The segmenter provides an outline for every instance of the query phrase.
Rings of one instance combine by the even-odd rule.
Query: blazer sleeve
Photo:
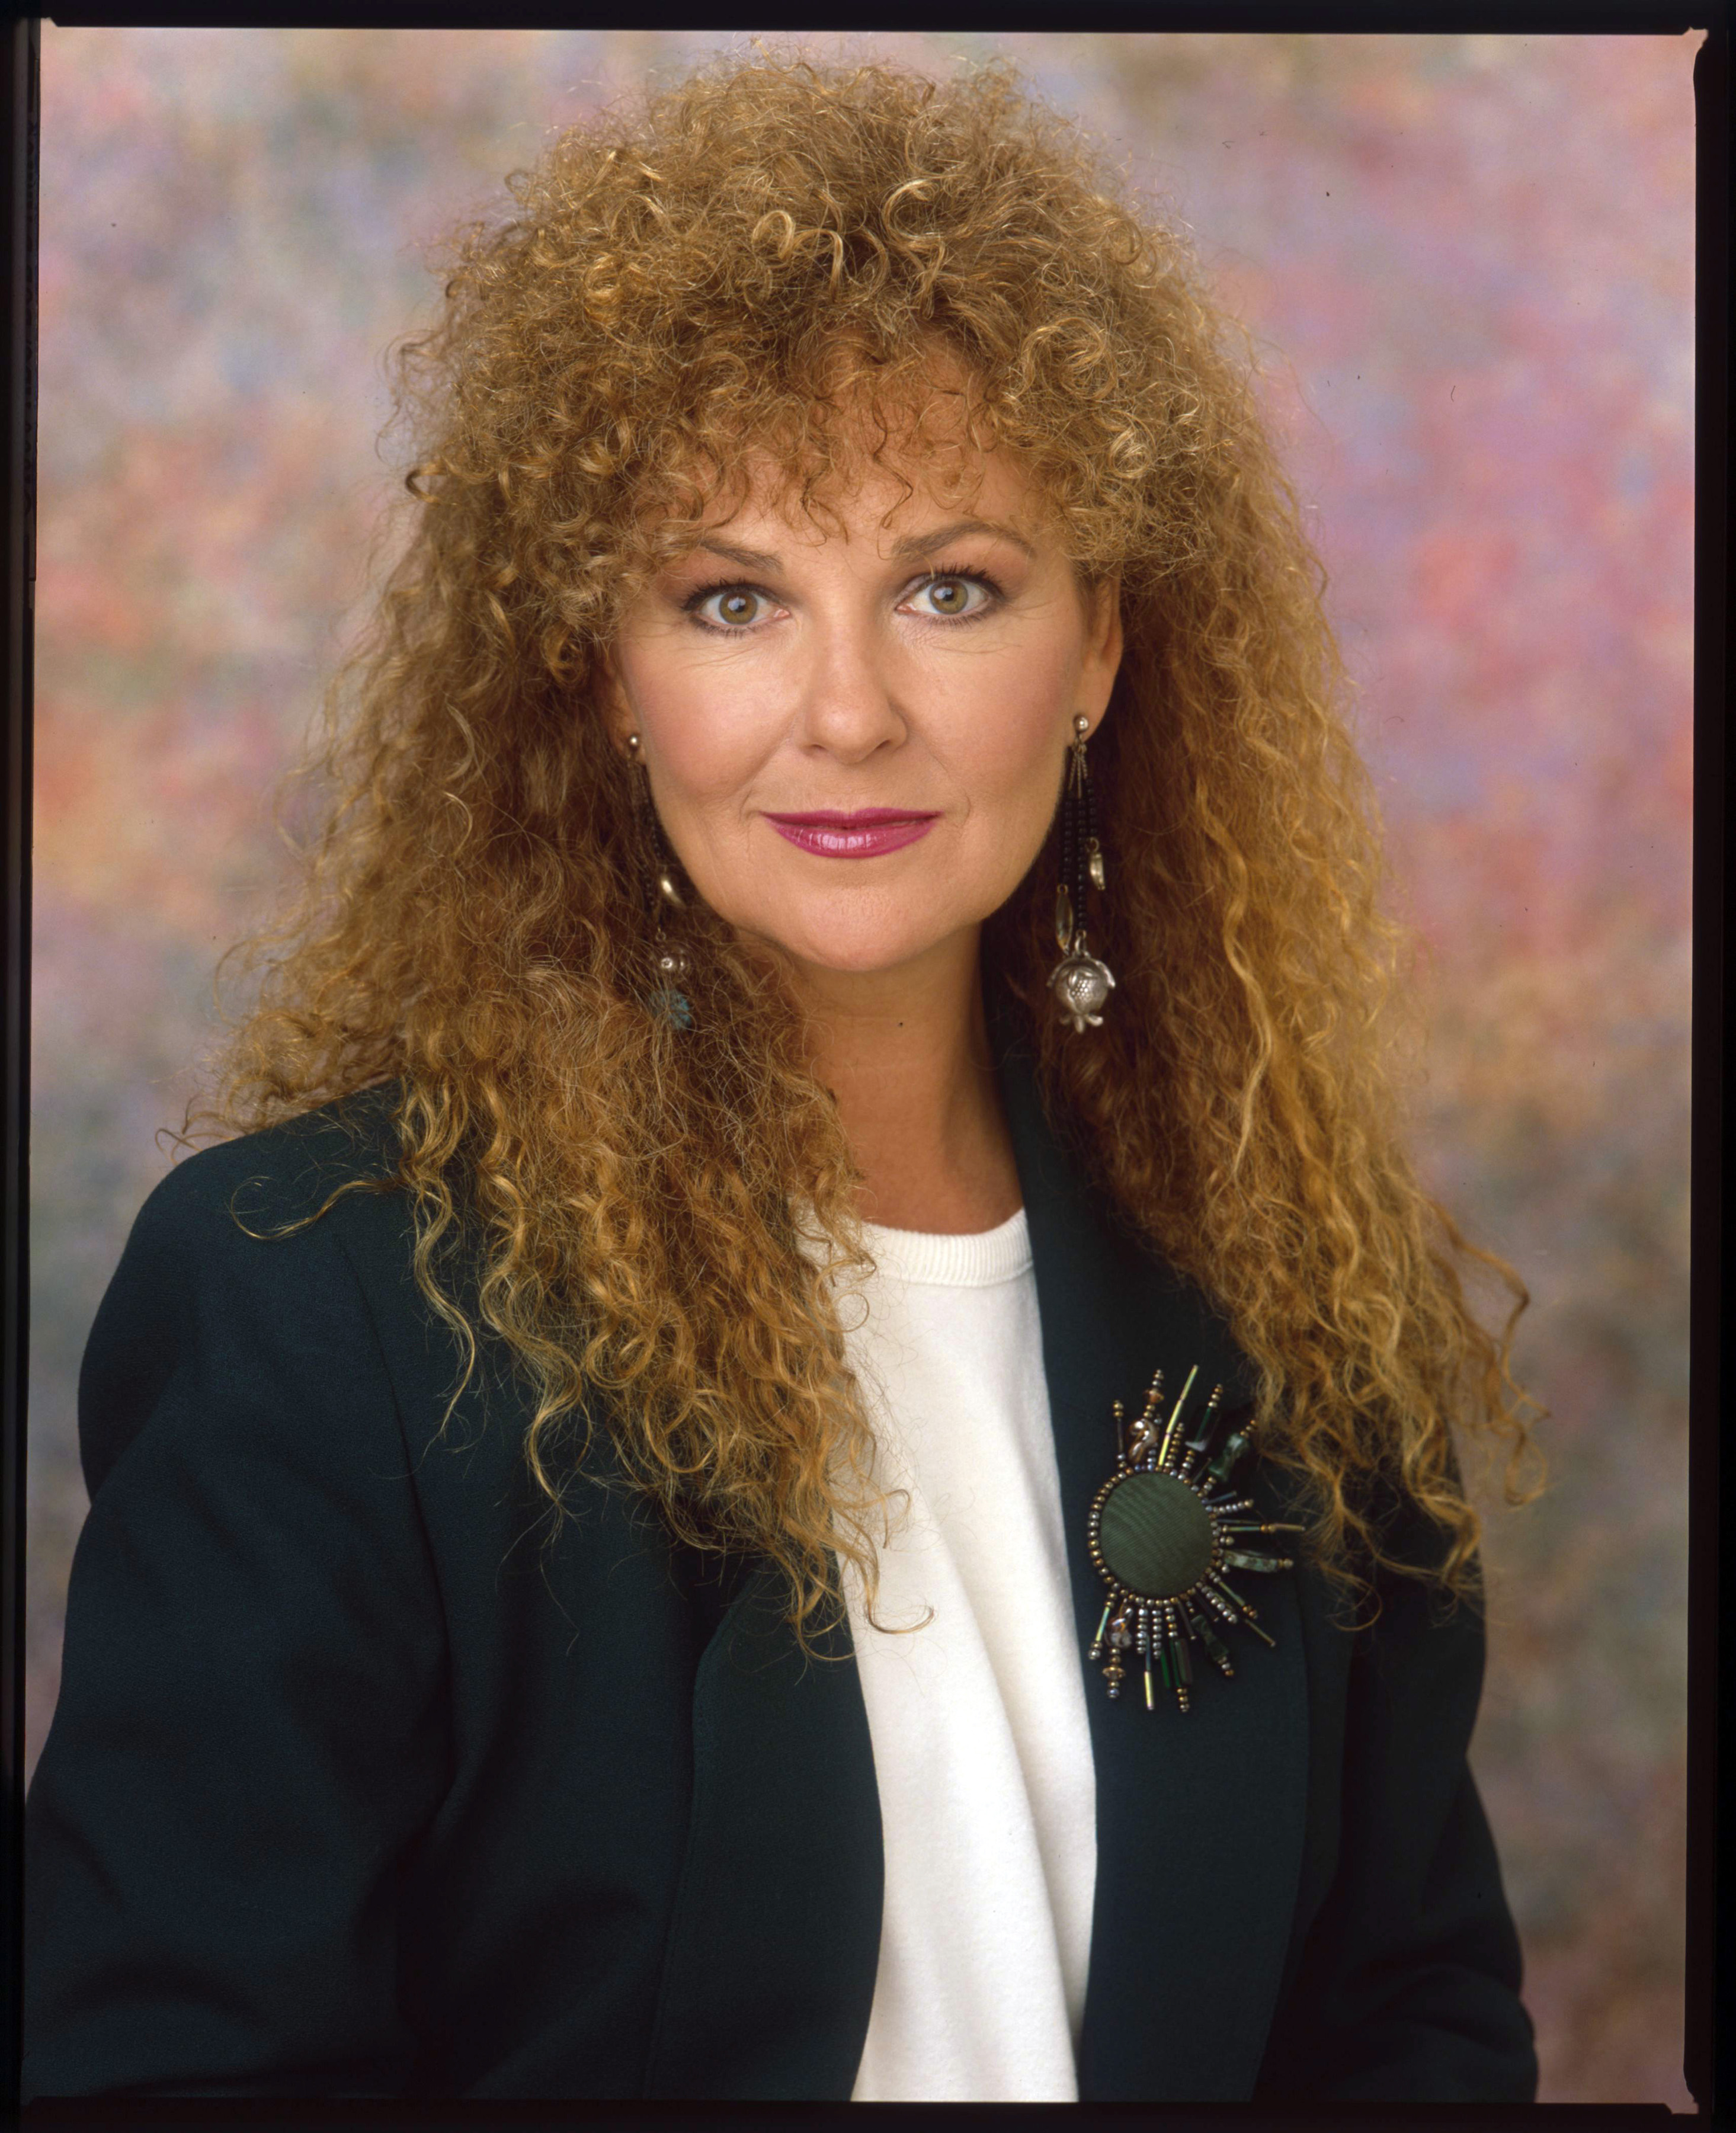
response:
[[[221,1148],[184,1163],[147,1202],[96,1320],[80,1384],[80,1440],[93,1500],[70,1572],[60,1697],[26,1803],[24,2095],[385,2094],[398,2090],[416,2042],[401,2001],[395,1889],[438,1804],[448,1764],[441,1609],[390,1382],[335,1214],[279,1240],[249,1238],[229,1209],[240,1172]]]
[[[1339,1787],[1339,1861],[1323,1901],[1296,1952],[1255,2093],[1336,2100],[1534,2101],[1538,2078],[1531,2022],[1520,1998],[1521,1952],[1488,1825],[1467,1759],[1482,1686],[1485,1646],[1480,1612],[1468,1601],[1445,1613],[1437,1587],[1402,1575],[1382,1580],[1382,1614],[1359,1639],[1348,1673]]]

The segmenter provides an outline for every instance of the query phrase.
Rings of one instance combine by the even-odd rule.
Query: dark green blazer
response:
[[[847,2098],[875,1984],[883,1858],[870,1738],[847,1634],[824,1664],[795,1651],[765,1567],[682,1555],[623,1489],[594,1485],[550,1550],[521,1455],[524,1396],[497,1353],[436,1442],[456,1355],[413,1287],[402,1199],[358,1193],[278,1242],[245,1234],[306,1211],[383,1135],[384,1105],[368,1099],[187,1159],[146,1203],[94,1327],[81,1384],[80,1444],[93,1504],[71,1572],[61,1697],[27,1802],[25,2093]],[[1484,1656],[1474,1615],[1433,1620],[1424,1588],[1395,1580],[1373,1631],[1347,1631],[1319,1577],[1304,1569],[1258,1582],[1272,1650],[1238,1633],[1236,1678],[1204,1678],[1190,1713],[1108,1698],[1089,1672],[1099,1865],[1079,2084],[1084,2099],[1531,2098],[1536,2079],[1516,1938],[1467,1758]],[[1028,1217],[1082,1659],[1101,1608],[1100,1584],[1084,1551],[1087,1509],[1113,1457],[1110,1402],[1138,1396],[1157,1364],[1245,1389],[1248,1368],[1200,1297],[1113,1226],[1050,1134],[1024,1064],[1002,1068]],[[1287,1502],[1269,1468],[1251,1489],[1277,1515]]]

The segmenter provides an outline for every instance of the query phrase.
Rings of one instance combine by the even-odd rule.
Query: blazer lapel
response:
[[[1281,1977],[1304,1847],[1309,1703],[1294,1572],[1248,1579],[1245,1587],[1276,1649],[1244,1630],[1226,1633],[1236,1671],[1233,1680],[1203,1667],[1186,1715],[1169,1692],[1148,1712],[1137,1673],[1113,1703],[1095,1668],[1087,1670],[1087,1694],[1096,1777],[1098,1871],[1080,2078],[1082,2100],[1233,2100],[1252,2092]],[[1027,1054],[1009,1044],[1001,1024],[1001,1081],[1027,1209],[1081,1664],[1101,1615],[1105,1588],[1085,1549],[1089,1506],[1114,1463],[1113,1399],[1135,1412],[1156,1366],[1175,1387],[1197,1362],[1203,1387],[1223,1382],[1227,1402],[1251,1389],[1248,1367],[1206,1302],[1144,1245],[1118,1231],[1046,1125]],[[1272,1479],[1257,1474],[1249,1493],[1272,1517],[1286,1515]]]
[[[847,1627],[840,1623],[816,1660],[805,1660],[783,1621],[779,1579],[760,1568],[729,1607],[700,1660],[694,1699],[695,1786],[689,1838],[667,1947],[644,2094],[663,2098],[847,2099],[854,2082],[872,2005],[882,1917],[883,1862],[878,1803],[866,1714]]]

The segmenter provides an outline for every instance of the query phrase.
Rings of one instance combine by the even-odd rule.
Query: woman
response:
[[[441,325],[406,352],[421,518],[357,663],[339,803],[233,1057],[218,1122],[243,1133],[183,1163],[147,1203],[93,1332],[80,1394],[90,1514],[70,1582],[62,1697],[29,1801],[27,2092],[1050,2098],[1528,2098],[1536,2080],[1515,1937],[1465,1754],[1481,1678],[1474,1546],[1451,1429],[1525,1439],[1498,1345],[1469,1314],[1455,1266],[1472,1250],[1417,1185],[1397,1139],[1377,1014],[1390,956],[1362,777],[1339,721],[1317,571],[1224,333],[1177,240],[1123,208],[1083,147],[993,70],[960,85],[759,64],[695,76],[637,119],[571,131],[457,253]]]

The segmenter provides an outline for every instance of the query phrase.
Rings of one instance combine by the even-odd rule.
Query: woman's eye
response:
[[[949,618],[965,616],[979,611],[988,604],[990,597],[988,589],[981,581],[971,577],[949,575],[931,579],[917,588],[911,599],[929,603],[927,609],[917,610]]]
[[[762,595],[746,589],[724,589],[705,596],[695,610],[701,619],[725,627],[743,628],[758,619],[764,604]]]

